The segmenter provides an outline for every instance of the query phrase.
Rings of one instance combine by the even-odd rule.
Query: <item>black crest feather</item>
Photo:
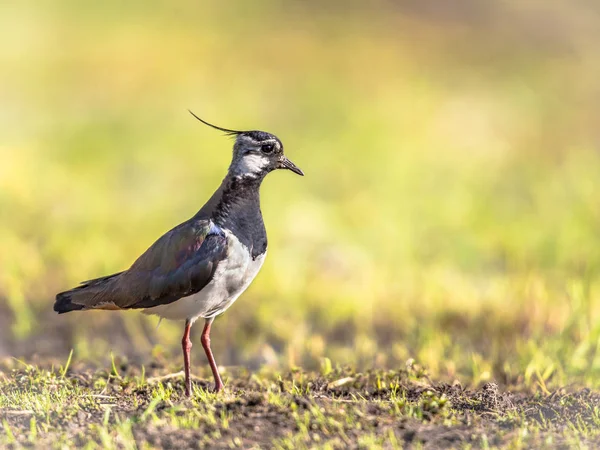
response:
[[[228,129],[223,128],[212,124],[207,122],[199,117],[190,110],[188,110],[192,116],[193,116],[198,120],[204,124],[218,130],[222,131],[228,135],[236,136],[240,134],[244,133],[244,131],[239,131]]]

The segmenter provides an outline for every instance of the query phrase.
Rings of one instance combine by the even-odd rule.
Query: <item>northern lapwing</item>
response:
[[[189,112],[200,121],[235,138],[232,161],[224,180],[205,205],[191,218],[164,234],[125,271],[83,282],[76,288],[57,294],[53,310],[60,314],[73,311],[94,309],[111,310],[140,309],[145,313],[157,315],[161,318],[186,321],[182,342],[185,376],[185,395],[191,396],[190,363],[190,328],[199,317],[205,320],[201,341],[215,380],[215,392],[221,391],[224,386],[210,347],[210,330],[214,318],[224,312],[246,289],[256,276],[264,261],[267,249],[267,238],[260,206],[259,188],[266,175],[277,169],[287,169],[299,175],[305,174],[283,154],[283,143],[274,135],[261,131],[236,131],[215,126]]]

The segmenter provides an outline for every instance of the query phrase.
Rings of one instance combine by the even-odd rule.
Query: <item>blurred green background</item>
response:
[[[29,358],[33,355],[64,357],[73,347],[77,358],[104,363],[111,351],[142,362],[165,355],[178,362],[182,327],[137,313],[92,312],[59,316],[52,313],[53,295],[81,281],[124,269],[161,234],[195,213],[218,185],[230,161],[232,141],[192,119],[187,109],[218,125],[238,129],[259,128],[279,135],[289,157],[307,173],[304,179],[282,172],[269,176],[262,188],[263,209],[270,241],[269,258],[251,288],[214,324],[213,343],[219,364],[318,366],[326,356],[335,363],[364,367],[399,367],[412,357],[435,377],[475,383],[492,378],[505,384],[598,383],[600,372],[600,57],[600,8],[595,1],[562,2],[502,0],[488,1],[262,2],[48,1],[0,3],[0,251],[0,355]],[[204,365],[200,346],[196,345],[195,368]]]

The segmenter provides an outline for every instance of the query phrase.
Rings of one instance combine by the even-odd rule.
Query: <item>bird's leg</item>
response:
[[[218,370],[215,360],[210,347],[210,331],[212,322],[215,318],[206,319],[205,325],[202,333],[201,340],[202,345],[205,351],[207,357],[214,377],[215,383],[214,392],[218,392],[222,390],[224,386],[220,376]]]
[[[186,320],[185,325],[185,329],[184,334],[182,340],[182,345],[184,360],[185,384],[185,395],[189,398],[191,395],[191,389],[190,366],[190,352],[192,347],[192,343],[190,339],[190,331],[192,323],[188,320]]]

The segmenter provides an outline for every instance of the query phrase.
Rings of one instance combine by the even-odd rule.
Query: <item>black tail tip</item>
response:
[[[57,294],[53,309],[59,314],[61,314],[69,312],[84,309],[83,305],[80,305],[72,303],[70,294],[68,292],[65,292]]]

